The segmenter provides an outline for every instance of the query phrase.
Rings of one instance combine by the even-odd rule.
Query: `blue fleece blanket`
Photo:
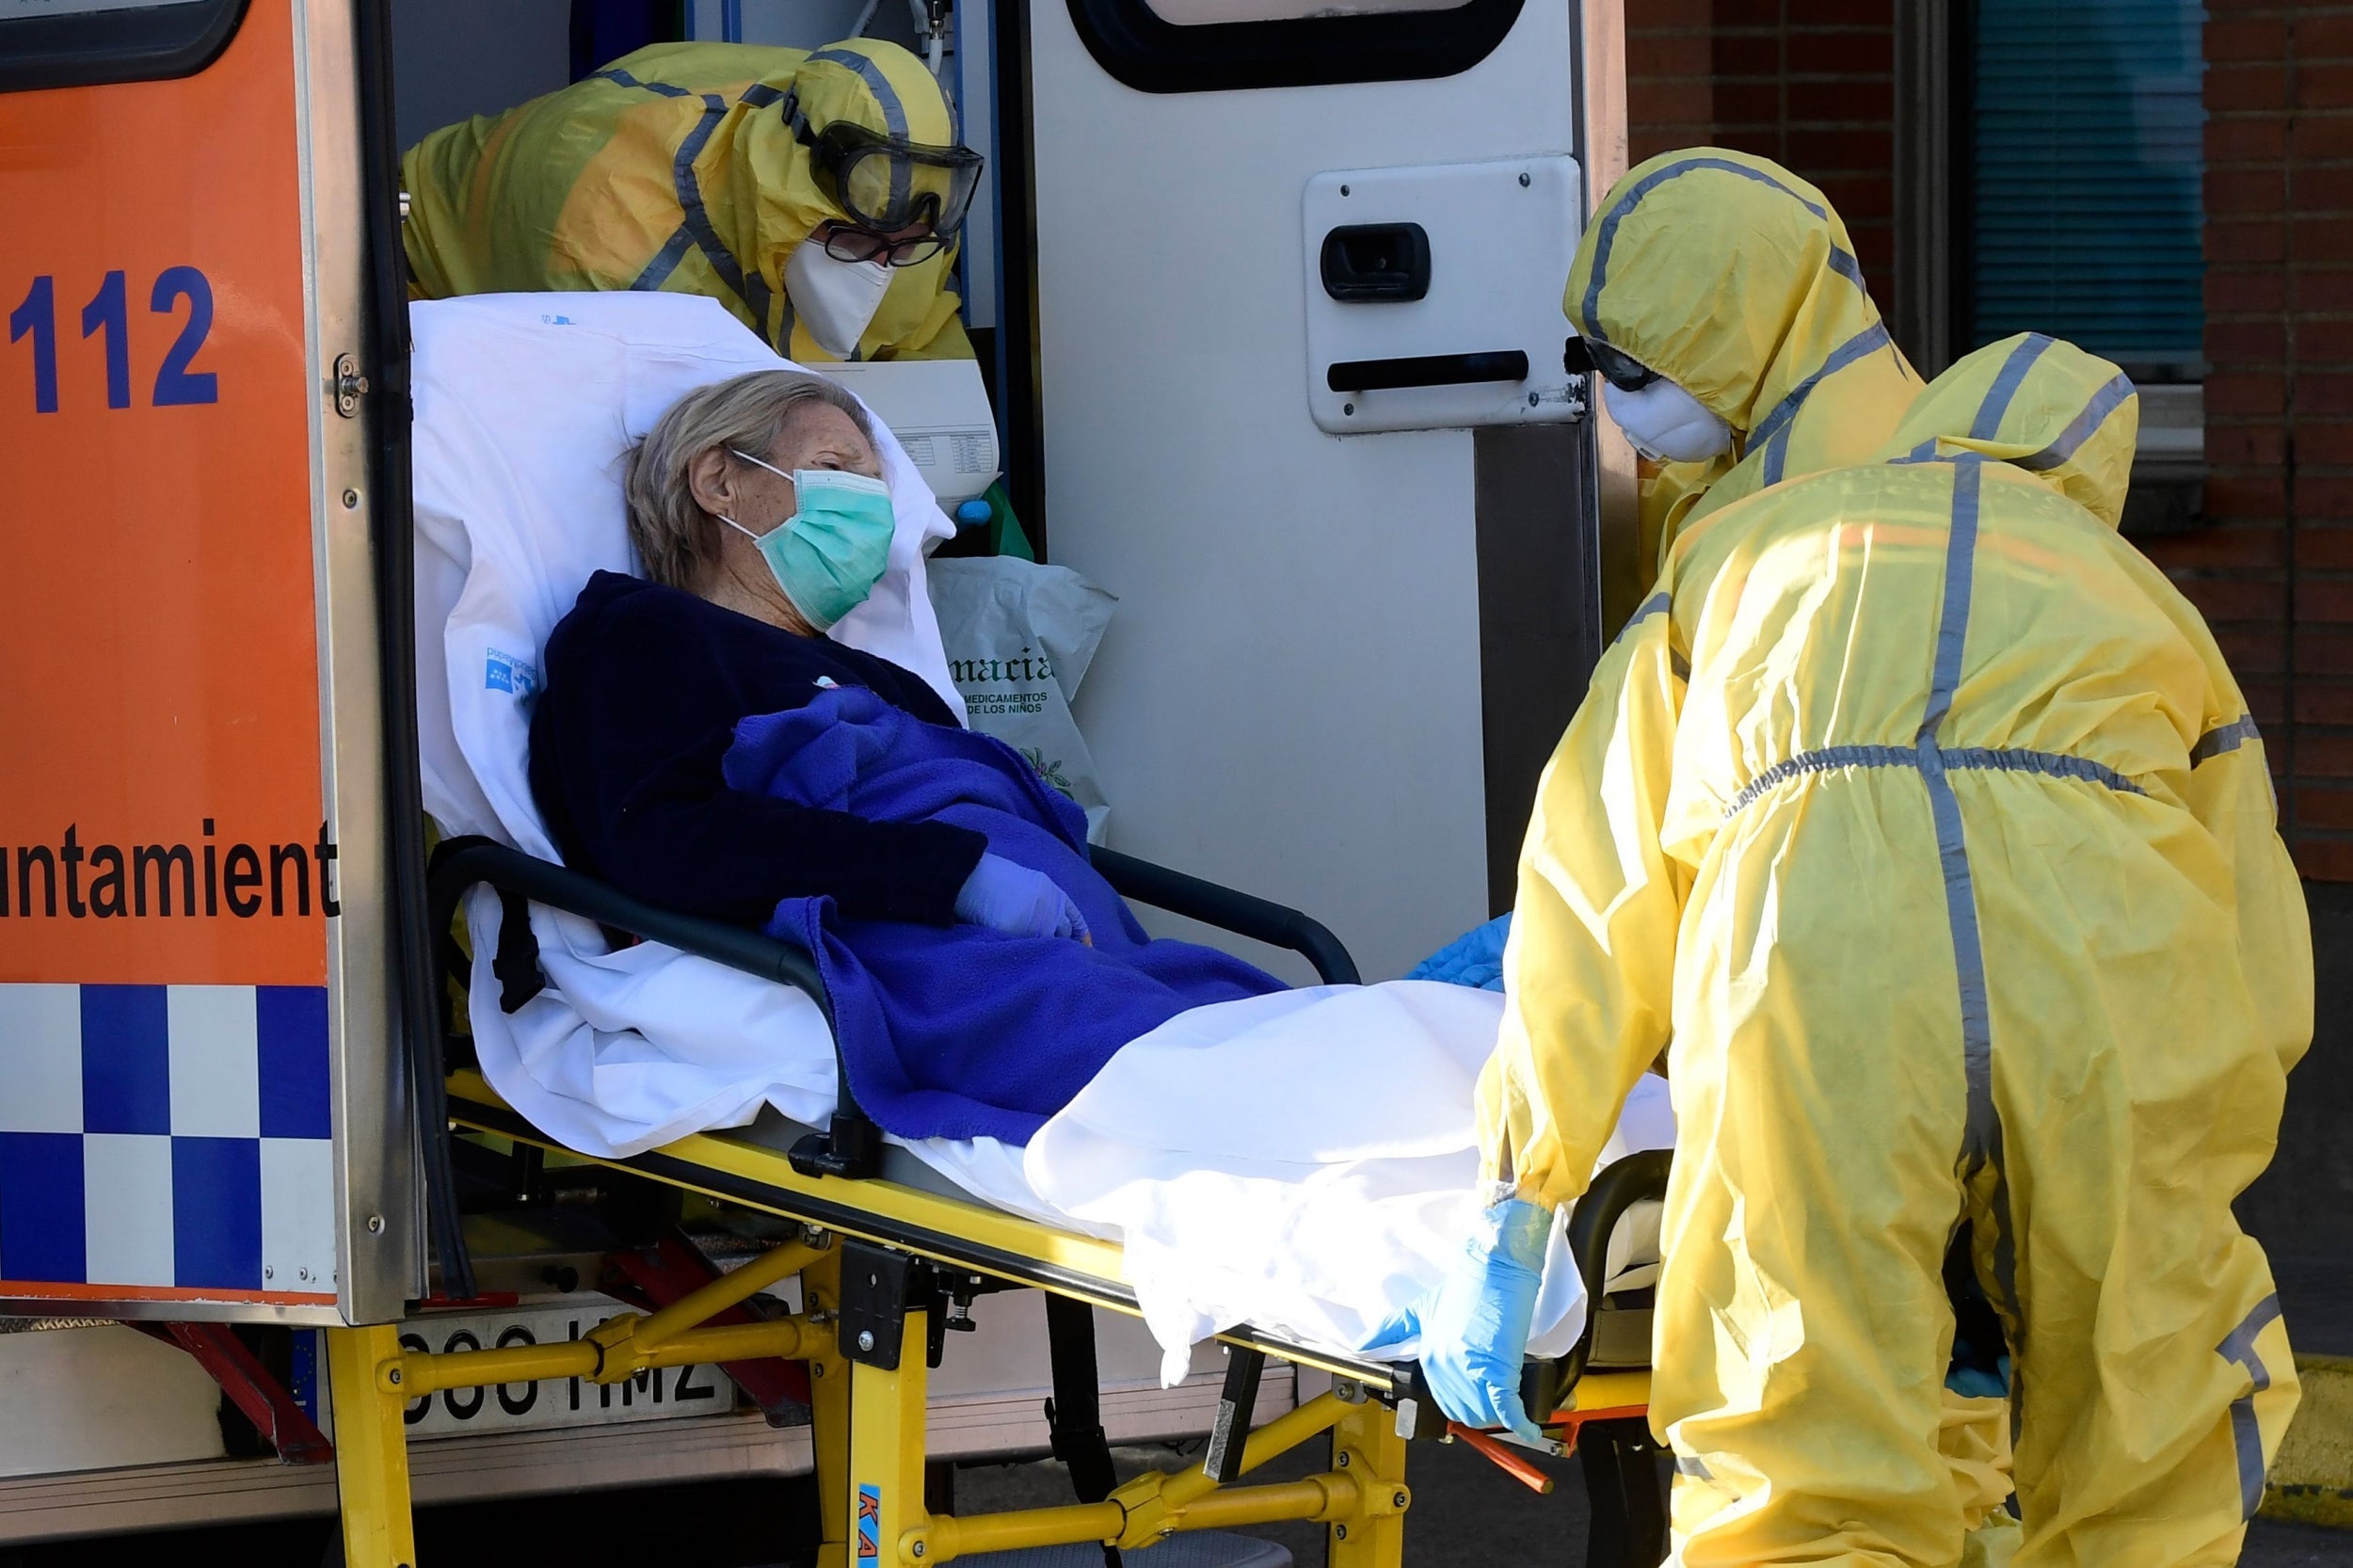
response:
[[[886,1130],[905,1137],[990,1137],[1021,1144],[1080,1091],[1118,1048],[1187,1008],[1283,989],[1281,982],[1225,953],[1190,944],[1150,939],[1086,857],[1083,811],[1043,781],[1016,751],[993,738],[922,722],[861,687],[840,687],[798,710],[742,720],[722,768],[730,787],[880,821],[940,821],[984,833],[993,852],[1048,875],[1081,909],[1094,940],[1016,937],[966,923],[949,928],[844,917],[828,898],[781,901],[766,931],[810,951],[832,994],[840,1048],[858,1104]]]

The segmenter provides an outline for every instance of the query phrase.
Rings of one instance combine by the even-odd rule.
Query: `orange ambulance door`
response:
[[[326,1321],[389,1317],[417,1282],[403,1106],[387,1043],[381,748],[365,397],[335,370],[361,375],[365,259],[353,6],[297,0],[0,0],[0,510],[8,538],[0,577],[0,1299],[69,1301],[126,1316]]]

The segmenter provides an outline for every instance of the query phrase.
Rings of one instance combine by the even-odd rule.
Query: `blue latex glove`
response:
[[[2007,1398],[2010,1391],[2012,1366],[2010,1355],[2001,1354],[1993,1368],[1956,1366],[1951,1368],[1945,1381],[1945,1387],[1963,1398]]]
[[[1507,1199],[1481,1212],[1455,1265],[1432,1295],[1385,1322],[1366,1353],[1378,1355],[1380,1347],[1419,1335],[1421,1369],[1448,1416],[1473,1428],[1503,1427],[1530,1441],[1543,1436],[1520,1400],[1520,1379],[1553,1224],[1552,1211],[1520,1199]]]
[[[986,851],[954,899],[953,912],[958,920],[1016,936],[1091,940],[1083,915],[1066,894],[1047,875]]]
[[[1439,982],[1495,991],[1503,990],[1502,959],[1513,918],[1509,911],[1458,937],[1421,963],[1404,978]]]

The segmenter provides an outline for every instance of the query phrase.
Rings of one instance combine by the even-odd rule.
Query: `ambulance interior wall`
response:
[[[570,0],[392,0],[397,136],[404,151],[435,129],[477,114],[493,114],[566,85],[569,76]]]
[[[404,151],[432,131],[469,117],[497,113],[568,84],[570,74],[571,0],[392,0],[397,135]],[[748,42],[812,49],[846,36],[868,7],[863,0],[742,0],[742,38]],[[865,35],[919,48],[911,8],[902,0],[872,6]],[[699,0],[690,8],[687,24],[696,38],[721,37],[719,0]]]

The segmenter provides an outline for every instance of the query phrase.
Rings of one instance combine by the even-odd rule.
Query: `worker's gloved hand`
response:
[[[1015,936],[1073,938],[1090,942],[1087,925],[1079,908],[1048,876],[1004,857],[986,851],[957,894],[952,910],[958,920]]]
[[[1530,1441],[1543,1435],[1521,1403],[1520,1379],[1554,1219],[1551,1210],[1513,1197],[1495,1204],[1479,1216],[1455,1264],[1433,1294],[1385,1325],[1367,1353],[1376,1353],[1381,1342],[1399,1343],[1418,1333],[1422,1370],[1442,1409],[1452,1419],[1473,1427],[1503,1427]]]

